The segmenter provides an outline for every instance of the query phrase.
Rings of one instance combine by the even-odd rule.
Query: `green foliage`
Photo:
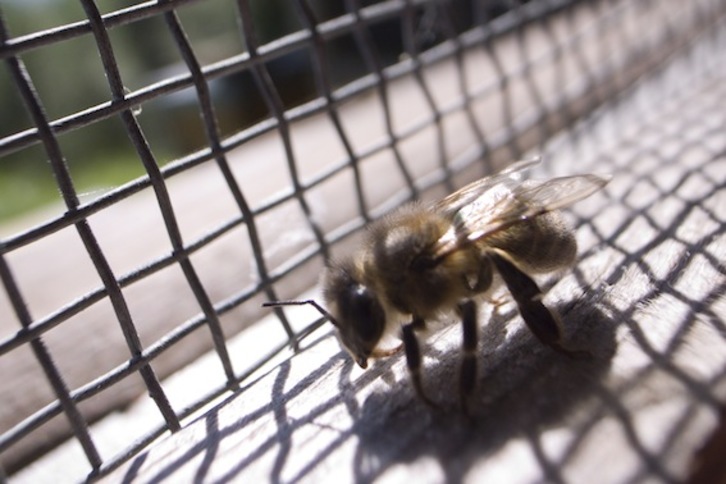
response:
[[[22,51],[19,57],[26,69],[48,120],[52,122],[105,105],[112,97],[94,35],[90,31]],[[143,174],[139,160],[131,147],[128,134],[118,115],[80,127],[59,132],[57,138],[78,192],[112,188]],[[160,13],[117,25],[107,25],[115,61],[127,93],[145,89],[164,79],[189,73],[171,33],[165,15]],[[147,142],[155,154],[161,153],[158,163],[186,155],[207,145],[208,141],[195,88],[191,86],[181,90],[160,95],[142,104],[135,114]],[[174,11],[201,67],[244,54],[246,48],[236,0],[201,0],[194,2],[181,2]],[[61,200],[43,146],[35,145],[0,157],[0,221],[27,212],[47,203]],[[250,72],[231,72],[225,76],[209,79],[208,85],[221,135],[228,136],[270,116],[270,109]],[[47,30],[87,20],[79,0],[0,0],[0,11],[12,41],[27,35],[48,35]],[[313,99],[317,94],[309,47],[303,46],[270,60],[265,65],[284,106],[294,106]],[[259,44],[264,44],[303,28],[293,3],[286,0],[250,0],[254,40]],[[0,62],[0,139],[35,128],[7,65]],[[351,35],[331,41],[327,59],[334,88],[363,74],[368,67],[356,51]],[[400,47],[399,25],[391,20],[380,33],[372,27],[373,34],[382,36],[384,62],[388,64],[399,59]],[[311,4],[321,20],[343,13],[342,4],[332,0],[319,0]],[[95,3],[103,14],[138,4],[143,0],[115,0]]]
[[[63,203],[48,161],[40,162],[41,157],[29,157],[24,160],[16,159],[14,164],[5,163],[0,172],[0,223],[30,212],[51,203]],[[76,191],[82,200],[88,196],[97,195],[143,175],[144,171],[140,161],[132,154],[115,153],[100,156],[92,166],[69,166]]]

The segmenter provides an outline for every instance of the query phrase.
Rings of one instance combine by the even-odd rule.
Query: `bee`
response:
[[[401,348],[386,349],[379,346],[386,337],[399,332],[414,390],[424,402],[436,406],[425,394],[421,378],[421,354],[417,336],[429,322],[451,312],[457,314],[463,326],[462,356],[459,378],[459,396],[463,406],[473,389],[476,378],[476,355],[478,324],[478,304],[504,283],[513,298],[526,325],[542,343],[571,356],[582,354],[564,346],[559,316],[542,303],[542,292],[530,275],[551,272],[568,266],[574,261],[577,249],[574,234],[567,226],[558,210],[592,194],[607,184],[610,178],[592,174],[560,177],[543,180],[523,180],[524,173],[540,161],[536,159],[514,163],[497,174],[482,178],[433,203],[412,202],[368,225],[361,247],[350,256],[329,262],[322,279],[325,308],[313,300],[270,302],[266,306],[311,304],[337,328],[339,339],[357,364],[365,370],[369,359],[391,356]]]

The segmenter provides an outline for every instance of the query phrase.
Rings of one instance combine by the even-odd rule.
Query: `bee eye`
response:
[[[385,313],[382,306],[373,292],[365,286],[359,284],[355,284],[348,287],[340,302],[341,319],[350,322],[357,338],[364,342],[373,344],[377,343],[381,336],[385,325]]]

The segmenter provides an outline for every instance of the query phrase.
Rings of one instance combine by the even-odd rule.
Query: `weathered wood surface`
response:
[[[400,480],[413,474],[431,481],[494,478],[520,483],[545,479],[577,482],[594,475],[602,482],[677,479],[684,475],[689,456],[715,420],[717,402],[724,400],[724,254],[723,215],[726,211],[724,144],[724,76],[712,81],[693,73],[701,57],[712,63],[713,51],[688,60],[544,147],[546,162],[540,175],[595,171],[616,175],[607,190],[577,205],[571,212],[582,254],[575,268],[542,283],[550,289],[546,301],[561,311],[572,343],[592,349],[595,359],[577,363],[541,347],[523,328],[510,304],[494,315],[484,311],[474,419],[464,420],[455,410],[459,336],[456,324],[431,338],[427,353],[425,378],[428,391],[452,411],[432,413],[412,396],[402,358],[390,358],[361,373],[340,351],[333,337],[323,331],[311,339],[305,351],[268,368],[252,386],[232,395],[181,432],[155,445],[110,476],[108,481],[205,480],[232,478],[240,480]],[[57,331],[44,336],[73,388],[124,362],[128,355],[117,333],[108,308],[98,304],[76,316],[70,326],[88,337],[79,341]],[[145,341],[154,341],[199,310],[178,274],[170,271],[125,291]],[[114,210],[108,210],[90,220],[120,275],[169,249],[157,215],[135,225],[145,238],[118,232]],[[171,191],[178,194],[180,221],[191,239],[235,213],[231,203],[185,204],[187,194],[207,199],[224,192],[213,169],[203,167],[170,180]],[[255,280],[245,239],[236,234],[195,259],[204,272],[204,284],[216,302]],[[0,359],[8,393],[15,394],[4,428],[52,399],[28,354],[18,360]],[[265,158],[267,164],[239,163],[237,175],[254,204],[290,181],[264,175],[272,171],[284,172],[284,157],[275,139],[244,146],[244,159]],[[160,418],[146,400],[93,426],[104,457],[111,457]],[[310,174],[345,155],[329,125],[318,120],[300,125],[296,148]],[[19,483],[87,474],[77,444],[70,443],[14,476]],[[56,285],[65,291],[36,293],[28,301],[43,314],[97,286],[92,268],[74,266],[74,279]],[[196,376],[179,376],[164,385],[178,409],[222,381],[216,361]],[[284,337],[276,322],[270,320],[242,333],[240,347],[229,345],[242,366]],[[138,378],[130,379],[83,406],[90,419],[120,405],[144,389]],[[210,345],[208,337],[194,338],[154,364],[160,375],[167,375]],[[379,105],[371,115],[365,102],[349,106],[351,119],[376,118],[351,130],[363,146],[382,136]],[[389,153],[373,164],[366,175],[374,203],[385,199],[400,187],[400,180],[382,180],[378,173],[393,166]],[[457,80],[451,62],[427,72],[443,104],[457,101]],[[311,193],[312,200],[346,199],[351,206],[334,212],[324,205],[315,211],[328,230],[355,211],[338,188]],[[422,174],[436,168],[432,129],[406,153]],[[448,147],[454,157],[476,141],[460,115],[445,125],[456,133]],[[392,86],[400,103],[399,122],[421,116],[409,107],[424,105],[403,82]],[[474,107],[489,133],[500,133],[502,106],[488,102]],[[509,85],[513,111],[527,118],[530,89],[524,82]],[[225,318],[225,325],[239,326],[263,313],[252,301]],[[50,258],[44,269],[71,262],[55,259],[40,244],[14,256],[14,266],[45,252]],[[17,272],[26,287],[43,287],[49,273]],[[621,39],[587,39],[586,53],[620,45]],[[503,40],[501,58],[520,66],[516,42]],[[116,207],[121,211],[154,204],[148,193]],[[313,282],[317,271],[310,271],[283,292],[291,294]],[[275,216],[264,241],[274,247],[280,218]],[[271,258],[278,263],[300,248],[300,244],[282,248]],[[110,321],[107,333],[88,334],[88,323]],[[579,78],[566,86],[577,94],[588,81]],[[294,318],[300,326],[317,315],[302,311]],[[297,214],[281,216],[283,221],[306,227]],[[545,72],[538,81],[557,84],[557,74]],[[57,235],[78,241],[69,229]],[[602,85],[598,96],[618,89]],[[78,362],[79,351],[94,357]],[[318,146],[334,147],[320,155]],[[480,56],[471,62],[490,65]]]
[[[620,103],[548,144],[547,173],[610,172],[615,178],[603,192],[577,204],[571,212],[581,249],[575,268],[542,283],[550,289],[546,301],[561,312],[570,343],[594,352],[590,361],[574,361],[541,346],[522,325],[510,303],[501,307],[482,325],[478,380],[471,420],[457,412],[456,381],[460,335],[456,324],[431,337],[425,350],[425,386],[432,397],[446,406],[443,412],[432,411],[415,398],[409,384],[402,356],[378,362],[365,372],[356,368],[325,330],[307,342],[305,351],[281,363],[248,388],[230,397],[184,429],[131,460],[108,479],[112,482],[204,481],[277,482],[401,482],[408,479],[424,482],[676,482],[686,478],[691,457],[717,422],[718,408],[726,398],[726,230],[726,132],[726,75],[694,77],[687,72],[699,66],[685,61],[644,84]]]

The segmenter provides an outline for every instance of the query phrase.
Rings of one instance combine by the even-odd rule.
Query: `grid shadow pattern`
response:
[[[259,302],[293,296],[314,282],[315,270],[371,220],[404,201],[449,190],[547,142],[560,130],[604,105],[617,103],[620,92],[710,31],[722,29],[723,4],[716,1],[677,3],[534,0],[523,2],[416,1],[346,2],[342,11],[321,2],[297,0],[289,12],[274,12],[286,28],[263,32],[263,14],[246,1],[224,2],[235,38],[229,50],[210,48],[192,22],[209,1],[145,2],[103,14],[92,0],[80,1],[82,19],[12,37],[12,25],[0,10],[0,51],[11,99],[27,126],[0,134],[0,164],[39,157],[58,191],[58,208],[41,220],[4,232],[0,241],[0,272],[5,294],[0,316],[17,327],[0,333],[0,362],[11,372],[15,358],[25,358],[40,377],[30,382],[47,392],[2,423],[0,445],[5,471],[11,474],[45,450],[71,435],[81,447],[91,479],[109,473],[166,431],[178,432],[183,420],[229,390],[234,391],[263,364],[319,327],[322,320],[300,327],[275,310],[280,337],[254,356],[229,354],[227,339],[248,326],[228,320],[260,317]],[[96,102],[64,112],[31,69],[33,54],[74,40],[91,43],[107,92]],[[112,124],[112,139],[124,139],[124,147],[142,167],[143,174],[101,193],[80,191],[74,158],[99,156],[78,151],[66,139],[99,136],[95,126]],[[192,357],[211,347],[221,370],[219,380],[209,392],[182,403],[173,403],[160,380],[187,361],[178,361],[159,372],[163,358],[192,340],[200,341]],[[105,214],[115,214],[110,223],[126,225],[122,210],[138,199],[141,207],[133,216],[151,211],[164,240],[158,256],[124,264],[101,233]],[[145,392],[158,410],[160,422],[110,456],[102,453],[89,423]],[[160,81],[133,72],[120,52],[120,32],[151,22],[155,39],[165,39],[182,74],[164,72]],[[77,376],[64,351],[83,368],[95,364],[81,341],[97,328],[77,327],[88,314],[112,324],[126,356],[100,364],[101,372]],[[161,273],[175,273],[174,296],[193,302],[189,313],[144,316],[130,293]],[[71,237],[84,262],[26,279],[22,255],[61,235]],[[234,233],[243,253],[214,260],[228,267],[238,256],[246,259],[250,276],[217,292],[202,258]],[[200,179],[213,171],[231,209],[211,225],[193,228],[184,213],[212,203],[201,196]],[[297,146],[298,127],[324,119],[338,147],[329,163],[311,166],[309,158],[320,155]],[[303,241],[292,249],[273,251],[269,244],[288,219],[273,214],[290,205]],[[84,268],[93,275],[85,289],[41,304],[37,294],[49,290],[42,284],[62,285]],[[376,116],[360,115],[360,125],[377,124],[380,129],[361,144],[358,133],[366,129],[349,122],[347,109],[361,100],[378,105]],[[425,113],[402,127],[397,102],[402,90],[414,90]],[[324,192],[337,179],[351,208],[324,221],[320,214],[339,201]],[[244,158],[258,143],[273,143],[281,164]],[[437,91],[438,71],[453,73],[454,96],[444,97]],[[382,169],[393,181],[390,190],[374,193]],[[229,109],[244,86],[247,103],[236,107],[250,116],[246,118]],[[169,324],[150,334],[139,321],[159,319]],[[261,167],[252,179],[241,179],[240,164]],[[425,151],[408,151],[408,141],[428,139]],[[191,98],[193,117],[171,108]],[[298,65],[289,88],[282,66]],[[260,195],[254,189],[267,177],[277,180]],[[70,339],[71,350],[48,342]],[[69,258],[63,245],[51,258]],[[3,394],[23,393],[9,383]],[[185,206],[176,198],[181,191],[190,202]],[[167,145],[169,137],[182,138],[180,143]],[[626,249],[629,258],[645,254]],[[67,59],[72,74],[76,59]]]
[[[717,209],[725,203],[724,70],[718,59],[726,38],[722,33],[708,36],[665,68],[643,79],[635,88],[553,138],[542,148],[555,159],[542,170],[555,173],[577,162],[587,171],[609,171],[615,176],[604,191],[572,207],[581,247],[580,259],[572,273],[546,281],[549,302],[561,312],[571,345],[594,352],[591,360],[575,361],[545,348],[527,331],[510,303],[498,307],[482,327],[479,378],[469,419],[463,421],[458,411],[434,413],[419,401],[410,387],[404,356],[377,360],[367,372],[357,372],[354,363],[335,344],[330,332],[306,343],[310,350],[282,363],[239,394],[223,400],[178,436],[142,452],[112,476],[126,481],[257,478],[278,481],[327,481],[335,468],[335,480],[368,482],[401,477],[425,477],[445,481],[584,482],[703,482],[687,480],[693,456],[713,428],[726,394],[726,357],[723,322],[725,285],[723,216]],[[457,408],[456,381],[451,378],[458,370],[461,335],[454,323],[426,344],[427,365],[423,374],[427,392],[447,407]]]

